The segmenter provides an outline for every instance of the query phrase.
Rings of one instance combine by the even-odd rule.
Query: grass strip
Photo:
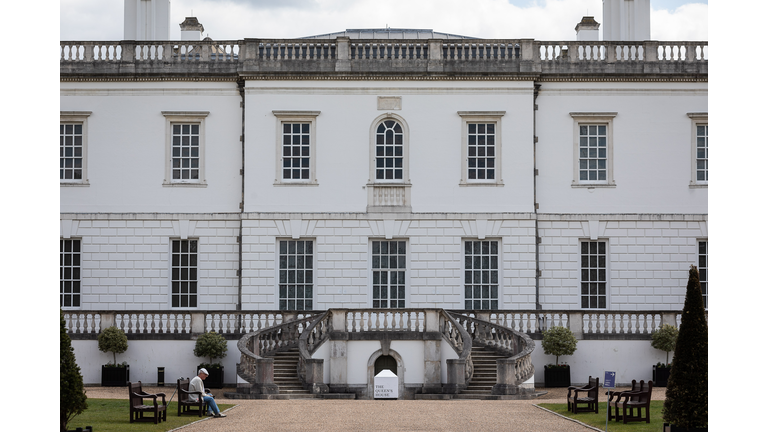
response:
[[[156,424],[149,422],[139,422],[129,423],[129,401],[125,399],[92,399],[87,399],[88,407],[83,413],[75,417],[68,425],[68,430],[74,430],[78,427],[84,428],[90,425],[95,432],[150,431],[169,431],[202,419],[196,415],[187,415],[177,416],[177,403],[173,400],[167,407],[167,420]],[[219,409],[223,411],[236,405],[232,404],[221,404],[217,402]],[[151,415],[151,413],[145,413],[144,416]],[[211,421],[218,421],[218,418]]]
[[[608,432],[622,432],[626,431],[639,432],[658,432],[663,430],[663,421],[661,412],[663,405],[663,401],[651,401],[650,408],[650,423],[645,423],[645,421],[624,423],[622,421],[618,422],[614,419],[608,422]],[[542,403],[537,405],[568,418],[574,419],[603,431],[606,431],[606,412],[607,404],[604,402],[598,406],[599,413],[583,413],[573,414],[567,410],[567,404],[563,403]]]

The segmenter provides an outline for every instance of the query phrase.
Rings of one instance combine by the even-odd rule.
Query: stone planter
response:
[[[699,428],[683,428],[668,424],[669,423],[664,423],[663,430],[663,432],[708,432],[708,428],[707,427]]]
[[[205,365],[198,365],[198,370],[203,367],[205,367],[209,373],[209,374],[204,383],[205,388],[215,388],[219,389],[224,387],[224,378],[223,367],[219,368],[209,367],[211,366],[206,367]]]
[[[655,364],[653,367],[653,377],[652,379],[654,387],[666,387],[670,373],[672,367],[657,367]]]
[[[121,366],[110,366],[102,365],[101,386],[109,387],[110,386],[126,386],[130,379],[129,372],[129,365]]]
[[[552,367],[544,366],[545,383],[545,387],[567,387],[571,385],[570,374],[570,366],[560,367]]]

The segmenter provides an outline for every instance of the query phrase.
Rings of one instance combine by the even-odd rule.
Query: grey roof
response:
[[[380,28],[378,29],[349,29],[339,32],[302,37],[302,39],[334,39],[338,37],[348,37],[351,39],[444,39],[477,39],[476,37],[464,36],[439,32],[429,29],[409,29],[387,28]]]

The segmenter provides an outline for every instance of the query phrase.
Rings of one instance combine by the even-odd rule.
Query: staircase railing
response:
[[[497,360],[497,382],[491,392],[496,395],[509,395],[518,394],[527,390],[521,386],[534,375],[534,367],[532,362],[531,355],[535,348],[535,343],[529,336],[506,327],[463,315],[459,313],[451,312],[450,314],[455,317],[458,323],[471,335],[473,340],[485,346],[510,357]]]
[[[318,317],[316,313],[287,322],[246,334],[238,341],[237,346],[241,353],[241,359],[237,369],[238,374],[251,385],[247,388],[238,386],[238,392],[256,394],[277,394],[279,389],[274,382],[274,359],[265,356],[297,347],[299,338],[303,331]]]
[[[441,310],[439,317],[439,327],[442,338],[449,343],[449,346],[459,355],[458,359],[446,359],[448,383],[442,387],[445,393],[456,394],[467,387],[466,383],[471,379],[474,372],[473,362],[471,357],[472,339],[466,329],[461,325],[445,310]]]
[[[323,379],[323,359],[313,359],[312,355],[329,337],[332,326],[331,315],[330,309],[315,318],[301,334],[298,342],[299,354],[299,359],[297,367],[298,376],[305,388],[314,394],[325,393],[329,390]]]

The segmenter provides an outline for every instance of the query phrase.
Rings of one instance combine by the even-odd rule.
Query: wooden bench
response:
[[[202,392],[189,391],[190,378],[181,378],[177,380],[178,404],[177,403],[178,411],[178,416],[185,414],[196,414],[200,417],[202,417],[205,410],[205,403],[202,397]],[[190,400],[190,395],[197,396],[198,401],[197,402]],[[192,409],[196,407],[198,409]]]
[[[614,418],[618,421],[623,420],[624,425],[630,421],[640,421],[645,420],[646,423],[650,423],[650,404],[652,393],[653,381],[646,383],[642,380],[638,383],[633,379],[631,390],[620,392],[609,392],[608,413],[609,420]],[[615,416],[611,416],[611,407],[615,408]],[[618,414],[620,406],[622,409],[622,415]],[[642,409],[645,408],[645,416],[642,416]],[[637,415],[633,414],[635,409],[637,409]]]
[[[129,397],[130,423],[145,421],[147,422],[152,421],[157,424],[161,421],[166,421],[166,410],[167,406],[165,398],[165,393],[149,394],[142,390],[141,381],[134,383],[128,383]],[[144,399],[153,399],[152,405],[148,405],[144,404]],[[152,412],[153,418],[144,417],[145,412]],[[160,396],[162,402],[160,405],[157,400]]]
[[[591,412],[598,413],[598,405],[599,377],[593,378],[589,375],[588,384],[580,387],[570,386],[568,388],[567,402],[569,411],[575,414],[581,412]],[[579,405],[587,405],[583,407],[579,407]],[[579,396],[580,392],[583,396]]]

